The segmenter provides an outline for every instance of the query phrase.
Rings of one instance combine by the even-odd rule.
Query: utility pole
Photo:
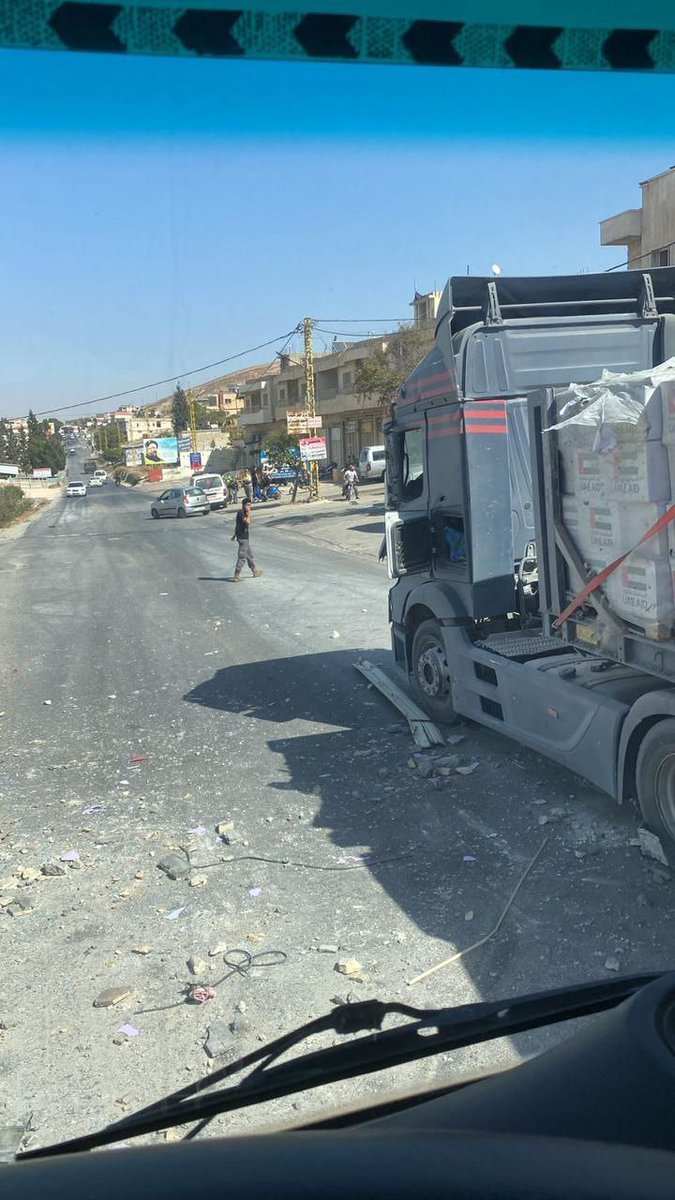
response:
[[[196,407],[194,391],[191,387],[188,390],[188,398],[190,429],[191,442],[192,452],[196,454],[198,452],[197,439],[196,416]]]
[[[305,407],[310,418],[316,417],[315,383],[313,357],[313,322],[311,317],[306,317],[303,322],[304,334],[304,362],[305,370],[306,402]],[[317,500],[319,491],[318,484],[318,463],[310,460],[309,467],[309,501]]]

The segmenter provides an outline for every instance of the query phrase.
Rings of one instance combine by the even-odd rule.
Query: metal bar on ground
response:
[[[445,738],[438,728],[415,702],[380,668],[368,660],[361,659],[354,663],[355,668],[395,706],[405,717],[409,724],[411,733],[416,744],[425,748],[445,744]]]

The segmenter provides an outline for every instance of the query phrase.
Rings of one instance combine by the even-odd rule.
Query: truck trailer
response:
[[[675,863],[675,608],[670,545],[675,547],[675,434],[670,455],[662,404],[672,403],[675,432],[675,269],[660,269],[561,277],[449,279],[439,305],[434,346],[402,386],[392,420],[385,425],[387,473],[385,540],[390,578],[389,612],[394,656],[424,708],[439,722],[451,723],[460,716],[490,727],[579,774],[619,802],[637,801],[646,827],[660,839],[665,856]],[[611,420],[618,395],[621,420]],[[649,403],[631,405],[636,396],[650,397]]]

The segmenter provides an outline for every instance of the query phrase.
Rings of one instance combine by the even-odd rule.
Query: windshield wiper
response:
[[[397,1003],[385,1003],[375,999],[340,1006],[212,1074],[208,1081],[199,1080],[132,1115],[93,1133],[19,1154],[20,1160],[84,1151],[188,1122],[209,1120],[216,1115],[349,1078],[395,1066],[457,1048],[605,1011],[662,976],[661,971],[543,991],[516,998],[437,1009],[420,1009]],[[308,1037],[324,1031],[351,1034],[367,1031],[378,1031],[351,1043],[315,1050],[283,1064],[271,1065],[283,1054]],[[254,1068],[240,1083],[210,1093],[203,1090],[250,1067]],[[404,1025],[382,1031],[384,1017],[394,1014],[413,1018]]]

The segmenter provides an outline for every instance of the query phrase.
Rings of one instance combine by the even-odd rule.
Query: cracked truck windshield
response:
[[[675,955],[671,871],[675,853],[675,609],[672,568],[675,537],[675,171],[659,98],[669,79],[634,79],[463,72],[461,129],[456,126],[458,75],[421,68],[174,60],[2,52],[3,369],[0,396],[0,936],[4,982],[0,1019],[4,1072],[0,1134],[3,1155],[76,1137],[176,1093],[338,1004],[375,998],[424,1007],[463,1004],[667,966]],[[455,1072],[515,1062],[566,1035],[556,1027],[489,1042],[211,1119],[202,1136],[279,1126],[393,1089],[433,1084]],[[646,144],[637,118],[647,102],[654,117]],[[144,1135],[149,1143],[182,1135],[169,1130]]]

